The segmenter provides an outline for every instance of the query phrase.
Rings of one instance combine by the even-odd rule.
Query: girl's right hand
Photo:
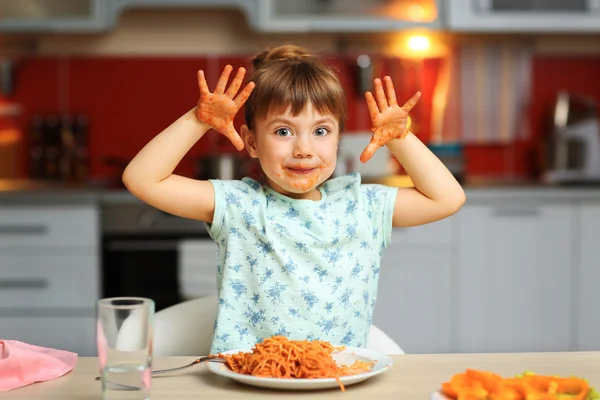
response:
[[[224,69],[218,81],[213,93],[210,92],[203,71],[198,71],[198,83],[200,91],[200,97],[195,112],[198,120],[213,128],[227,137],[240,152],[244,147],[243,141],[233,125],[234,117],[250,95],[255,86],[254,82],[249,82],[238,95],[237,93],[243,81],[246,72],[245,68],[240,67],[229,88],[225,90],[230,74],[233,69],[231,65],[227,65]]]

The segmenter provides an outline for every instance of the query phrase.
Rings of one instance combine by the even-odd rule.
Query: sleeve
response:
[[[214,189],[214,197],[215,205],[212,223],[206,223],[207,230],[213,240],[218,241],[226,234],[230,226],[235,226],[236,222],[242,220],[244,210],[249,209],[249,206],[257,196],[256,189],[244,181],[234,180],[221,180],[215,179],[210,181]]]
[[[387,248],[391,242],[392,224],[396,199],[398,188],[383,185],[373,184],[361,184],[361,195],[364,203],[367,216],[372,225],[374,239],[379,238],[382,240],[383,248]]]

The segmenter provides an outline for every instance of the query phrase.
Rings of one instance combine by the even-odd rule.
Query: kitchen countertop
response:
[[[433,354],[397,355],[391,356],[394,362],[389,371],[358,384],[349,386],[342,392],[337,389],[304,392],[290,391],[276,391],[246,386],[213,374],[203,365],[181,372],[152,379],[151,399],[187,400],[204,398],[225,400],[234,399],[294,398],[325,399],[337,398],[348,400],[369,398],[378,399],[426,400],[456,373],[464,372],[468,368],[491,371],[505,377],[517,375],[527,370],[546,375],[575,376],[587,379],[591,387],[600,388],[600,352],[549,352],[545,353],[455,354]],[[5,400],[42,400],[51,399],[74,400],[99,399],[101,395],[101,384],[93,379],[98,375],[98,358],[79,358],[75,370],[52,381],[38,383],[1,394]],[[193,357],[156,357],[153,364],[155,369],[168,368],[183,365],[192,361]]]
[[[104,188],[100,186],[88,186],[24,180],[0,180],[0,204],[61,203],[98,203],[102,204],[119,203],[139,203],[140,201],[123,188]],[[467,197],[467,203],[510,200],[519,201],[541,201],[576,202],[587,201],[600,202],[600,185],[592,186],[553,186],[530,182],[509,182],[477,180],[463,184]],[[410,186],[410,180],[400,176],[371,180],[363,179],[364,183],[372,183],[403,187]]]
[[[576,202],[587,201],[600,202],[600,184],[564,186],[544,184],[540,182],[532,181],[480,178],[472,178],[462,184],[467,198],[467,204],[481,202],[485,203],[503,201],[534,202],[544,201],[544,203],[553,202]],[[369,180],[363,179],[363,183],[371,183],[402,187],[410,187],[414,185],[407,175],[399,175]]]
[[[118,203],[139,203],[140,201],[123,188],[107,188],[99,186],[63,183],[28,180],[0,180],[0,204],[11,204],[15,203],[24,204],[40,203],[61,204]]]

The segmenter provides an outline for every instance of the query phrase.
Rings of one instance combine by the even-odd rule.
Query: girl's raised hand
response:
[[[224,69],[216,85],[214,92],[210,93],[203,71],[198,71],[198,83],[200,91],[200,97],[196,109],[196,116],[200,121],[213,128],[227,137],[239,151],[245,147],[243,141],[233,125],[234,117],[250,95],[255,86],[254,82],[250,82],[238,93],[244,78],[246,72],[245,68],[240,67],[236,75],[226,91],[226,87],[229,77],[233,69],[232,65],[227,65]]]
[[[406,137],[410,123],[409,111],[416,105],[422,94],[418,92],[401,107],[397,103],[394,87],[390,77],[386,76],[384,79],[387,95],[387,99],[380,78],[374,79],[374,87],[376,101],[371,92],[366,92],[365,96],[373,127],[373,137],[363,152],[360,157],[360,161],[364,163],[368,161],[380,147],[384,146],[393,139]]]

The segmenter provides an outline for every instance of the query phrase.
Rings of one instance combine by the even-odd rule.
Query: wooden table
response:
[[[572,375],[588,379],[590,385],[600,388],[600,352],[567,352],[563,353],[514,353],[490,354],[411,355],[393,356],[394,364],[390,370],[365,382],[347,387],[347,391],[332,390],[295,393],[254,388],[233,382],[220,376],[213,375],[204,365],[176,374],[154,378],[151,396],[152,400],[250,399],[307,397],[315,400],[337,398],[347,400],[372,399],[429,399],[430,394],[454,374],[472,368],[492,371],[504,376],[512,376],[527,370],[542,374]],[[1,400],[82,400],[101,399],[100,382],[93,380],[98,374],[97,358],[80,358],[74,371],[60,378],[51,381],[35,384],[0,394]],[[158,369],[179,366],[192,361],[192,357],[156,358],[154,368]]]

